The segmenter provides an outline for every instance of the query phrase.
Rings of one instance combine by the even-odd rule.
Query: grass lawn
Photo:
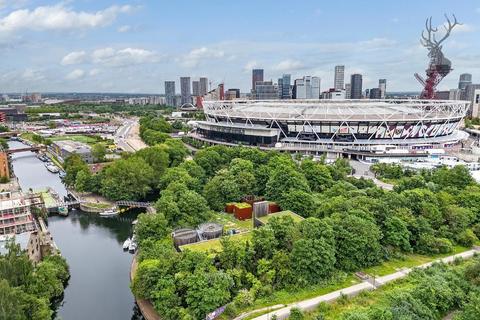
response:
[[[264,225],[268,223],[268,222],[271,218],[276,217],[288,216],[292,217],[294,222],[299,222],[303,220],[304,220],[304,218],[296,214],[291,211],[287,210],[288,211],[283,211],[275,213],[269,214],[265,216],[258,218]]]
[[[107,203],[100,203],[88,202],[83,204],[86,205],[86,206],[101,209],[108,209],[112,207],[112,205]]]
[[[282,290],[274,292],[268,297],[257,299],[253,305],[243,310],[239,310],[239,314],[247,311],[280,304],[288,305],[288,304],[322,295],[347,287],[354,285],[361,281],[352,274],[347,274],[342,272],[326,283],[300,289],[295,291],[287,290]],[[266,313],[271,311],[265,311],[263,312],[258,312],[246,318],[247,319],[252,319]]]
[[[79,142],[89,144],[93,144],[99,141],[95,138],[90,136],[82,135],[60,135],[58,136],[53,136],[48,138],[49,140],[54,141],[63,141],[67,140]]]
[[[453,252],[444,254],[428,255],[414,254],[410,254],[406,255],[404,259],[394,259],[384,262],[380,265],[364,269],[362,271],[372,276],[382,276],[393,273],[398,271],[402,268],[410,268],[418,266],[432,261],[441,258],[460,253],[472,249],[460,246],[454,246]]]
[[[23,132],[25,133],[21,133],[20,136],[23,139],[33,142],[33,137],[35,134],[31,132]]]
[[[223,213],[215,213],[214,218],[213,216],[213,221],[222,225],[223,225],[225,230],[234,229],[238,230],[240,232],[244,232],[249,231],[253,229],[253,223],[252,219],[244,220],[239,220],[234,217],[233,214]]]
[[[222,249],[220,238],[216,238],[218,239],[214,239],[181,246],[180,248],[182,251],[187,249],[193,251],[200,252],[215,253],[221,251]],[[232,241],[238,241],[245,242],[251,239],[252,236],[251,232],[244,232],[246,233],[237,234],[229,236]]]

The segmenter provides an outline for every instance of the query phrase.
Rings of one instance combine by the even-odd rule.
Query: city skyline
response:
[[[413,77],[414,72],[423,72],[428,63],[427,51],[420,45],[419,40],[425,19],[431,15],[438,26],[444,21],[443,14],[454,12],[463,25],[456,29],[453,36],[444,45],[444,50],[452,61],[454,70],[437,89],[444,90],[456,87],[460,73],[471,73],[475,83],[480,79],[480,59],[477,39],[480,28],[480,3],[473,1],[464,1],[460,4],[449,1],[426,1],[419,3],[385,3],[375,1],[373,10],[359,3],[336,4],[306,1],[301,9],[286,3],[267,1],[256,4],[255,19],[247,19],[251,12],[248,1],[241,4],[202,5],[190,0],[186,5],[190,10],[180,10],[174,4],[149,1],[122,2],[102,0],[94,2],[86,1],[0,1],[0,53],[4,62],[1,69],[0,92],[70,92],[117,92],[163,94],[165,81],[175,80],[179,86],[179,77],[185,75],[195,79],[205,75],[215,85],[223,81],[227,88],[240,88],[242,92],[249,92],[251,84],[251,70],[255,68],[265,69],[264,81],[275,80],[290,73],[293,81],[306,75],[318,76],[322,81],[322,91],[333,87],[334,65],[345,65],[345,79],[356,73],[363,74],[363,88],[375,87],[381,77],[389,80],[389,91],[421,91],[420,87]],[[201,24],[206,32],[200,36],[191,33],[195,24]],[[340,19],[347,26],[356,27],[353,34],[350,28],[334,28]],[[170,12],[161,19],[156,19],[159,12]],[[225,14],[225,7],[239,14]],[[268,30],[260,27],[269,24]],[[283,28],[286,21],[288,29]]]

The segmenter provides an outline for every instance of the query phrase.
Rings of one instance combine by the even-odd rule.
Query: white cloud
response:
[[[222,58],[225,56],[225,52],[221,50],[213,49],[205,47],[200,47],[202,48],[197,48],[192,50],[188,53],[178,60],[182,66],[187,67],[194,67],[198,66],[201,62],[205,60]]]
[[[28,68],[29,69],[25,69],[21,76],[25,81],[31,81],[35,82],[36,81],[40,81],[45,79],[45,77],[40,71]]]
[[[62,65],[71,65],[78,64],[82,63],[86,61],[87,55],[85,51],[74,51],[64,56],[61,62]]]
[[[93,63],[100,64],[108,66],[117,67],[158,62],[160,57],[155,52],[143,49],[135,48],[128,48],[117,50],[110,48],[106,48],[98,49],[92,52],[91,57]]]
[[[132,29],[133,28],[129,25],[124,25],[120,27],[116,30],[121,33],[125,33],[131,31]]]
[[[287,71],[298,70],[304,68],[304,66],[300,61],[289,59],[282,61],[273,67],[274,70],[279,71]]]
[[[76,80],[80,79],[84,77],[85,73],[82,69],[76,69],[74,70],[68,74],[67,74],[65,78],[68,80]]]
[[[93,68],[95,69],[91,69],[89,72],[90,77],[91,76],[95,76],[99,74],[101,71],[99,69]]]
[[[93,12],[75,11],[67,7],[62,3],[51,6],[41,6],[32,10],[28,9],[21,9],[13,11],[6,16],[0,19],[0,32],[13,33],[20,30],[42,31],[47,30],[63,30],[88,29],[106,26],[114,22],[119,14],[131,12],[134,8],[129,5],[117,6],[115,5],[99,11]]]

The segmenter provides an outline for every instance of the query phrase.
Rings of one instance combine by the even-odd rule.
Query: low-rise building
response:
[[[10,192],[0,193],[0,236],[7,235],[18,234],[26,232],[33,232],[36,228],[34,220],[31,212],[31,208],[34,204],[32,200],[20,193],[20,194],[15,195]]]
[[[86,163],[90,164],[94,162],[94,159],[91,150],[90,146],[86,144],[80,142],[67,140],[57,141],[53,142],[51,148],[54,153],[63,160],[64,160],[68,157],[73,154],[78,154]]]

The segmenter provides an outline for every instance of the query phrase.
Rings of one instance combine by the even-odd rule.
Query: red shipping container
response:
[[[253,209],[251,205],[247,203],[242,203],[238,204],[235,204],[234,209],[234,215],[236,219],[241,220],[251,219],[252,217],[252,215]]]
[[[269,213],[273,213],[280,212],[281,210],[281,209],[278,204],[277,204],[274,202],[270,202],[269,205],[268,213],[271,214]]]
[[[234,211],[235,203],[227,203],[225,208],[225,212],[228,213],[233,213]]]

